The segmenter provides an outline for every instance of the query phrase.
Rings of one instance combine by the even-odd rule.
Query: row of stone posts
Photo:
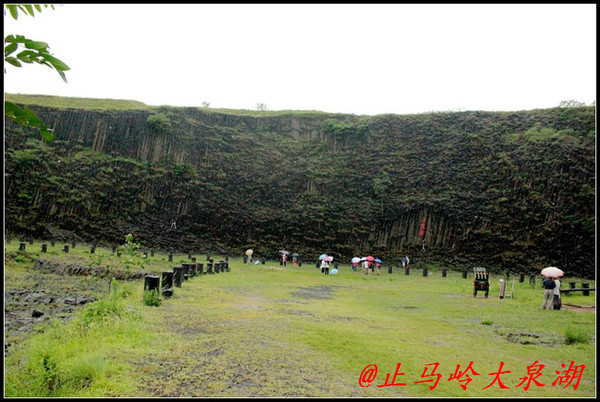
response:
[[[196,276],[217,274],[223,272],[230,272],[229,261],[220,261],[215,263],[213,259],[208,260],[206,264],[206,271],[204,268],[204,263],[199,263],[195,262],[195,258],[192,258],[193,262],[189,263],[184,263],[173,267],[172,271],[166,271],[162,272],[161,276],[155,275],[146,275],[144,283],[144,291],[158,290],[164,297],[172,297],[175,286],[181,288],[183,283]],[[170,261],[172,261],[172,252],[170,255]]]

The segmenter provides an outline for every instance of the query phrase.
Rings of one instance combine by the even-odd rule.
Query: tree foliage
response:
[[[67,82],[65,71],[71,69],[65,63],[51,54],[49,50],[49,46],[46,42],[29,39],[21,35],[16,35],[10,34],[5,37],[4,55],[6,63],[15,67],[22,67],[23,63],[44,65],[54,69],[65,82]],[[31,127],[37,129],[40,135],[47,141],[54,140],[53,131],[29,109],[21,107],[13,102],[5,101],[5,116],[18,123],[24,126]],[[20,12],[33,17],[36,11],[41,12],[43,7],[47,8],[49,5],[34,5],[27,4],[23,5],[5,5],[5,14],[7,10],[13,18],[17,20]],[[53,5],[49,6],[54,9]]]

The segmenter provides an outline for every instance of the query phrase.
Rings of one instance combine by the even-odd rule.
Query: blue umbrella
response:
[[[382,260],[378,259],[373,260],[377,263],[382,263]]]
[[[329,273],[332,274],[337,274],[338,272],[338,270],[334,268],[332,269],[331,269]]]
[[[327,257],[327,254],[323,254],[317,259],[321,260],[326,257]]]

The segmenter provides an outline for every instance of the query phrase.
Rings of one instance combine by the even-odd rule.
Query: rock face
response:
[[[56,141],[44,144],[37,135],[6,121],[6,228],[11,233],[50,238],[52,233],[75,233],[82,239],[122,243],[123,235],[131,232],[144,246],[183,251],[241,253],[251,246],[257,254],[274,258],[282,247],[299,251],[307,260],[326,252],[343,259],[370,253],[393,262],[409,252],[415,262],[441,259],[450,266],[474,263],[494,269],[534,272],[543,264],[562,266],[570,272],[594,276],[595,112],[593,107],[551,109],[517,112],[470,112],[411,115],[384,115],[369,117],[300,112],[258,117],[191,108],[161,108],[145,111],[103,111],[31,107],[55,131]]]

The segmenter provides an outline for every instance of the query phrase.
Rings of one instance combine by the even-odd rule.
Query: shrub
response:
[[[144,304],[148,306],[159,306],[161,302],[159,295],[158,289],[154,289],[149,291],[144,291]]]
[[[100,323],[104,321],[108,318],[117,318],[123,316],[125,309],[122,301],[125,297],[118,291],[116,279],[113,277],[111,281],[111,291],[107,298],[88,304],[82,314],[82,321],[86,327],[93,323]]]
[[[171,130],[171,121],[167,115],[161,113],[157,113],[149,116],[146,121],[150,127],[158,132],[167,132]]]
[[[568,344],[584,343],[584,344],[589,342],[589,336],[584,330],[577,328],[567,327],[565,331],[565,343]]]

